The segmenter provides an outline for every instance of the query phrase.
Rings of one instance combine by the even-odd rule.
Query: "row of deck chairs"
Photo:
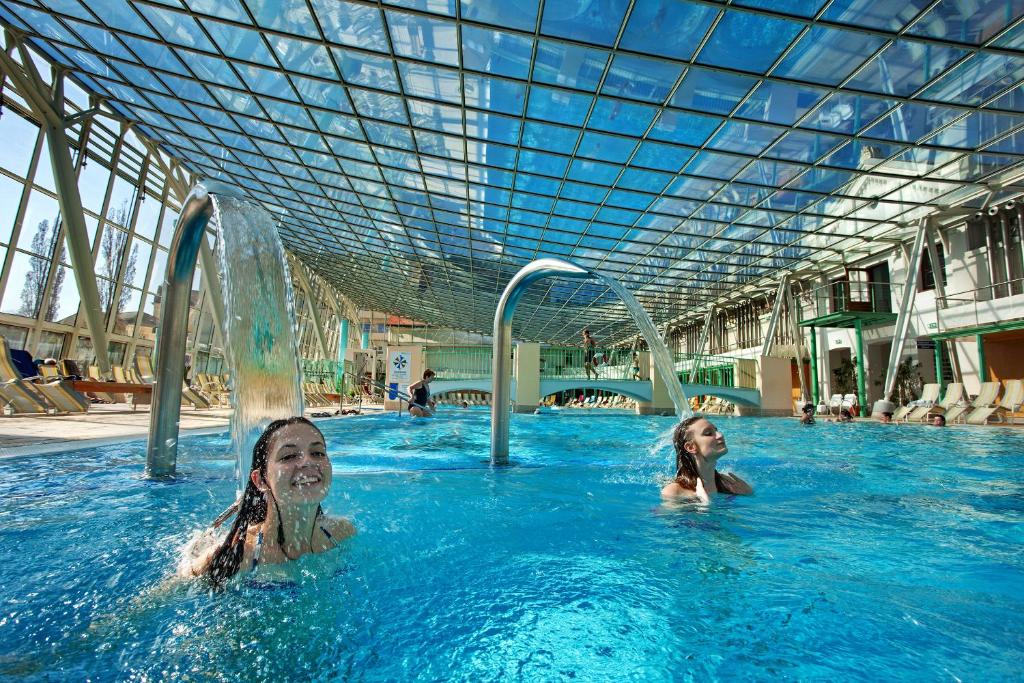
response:
[[[338,401],[326,395],[338,393],[334,389],[329,387],[324,381],[318,382],[303,382],[303,391],[306,405],[312,407],[329,407],[337,405]]]
[[[582,402],[576,399],[566,404],[569,407],[600,408],[611,408],[624,409],[635,408],[636,401],[620,395],[614,395],[612,396],[588,396]]]
[[[439,405],[450,405],[461,406],[464,402],[470,406],[491,406],[490,394],[454,392],[447,392],[442,396],[435,399]]]
[[[55,379],[20,371],[11,355],[11,351],[5,338],[0,337],[0,401],[15,413],[85,413],[89,405],[88,399],[60,378]]]
[[[972,400],[967,397],[962,383],[955,382],[948,384],[943,399],[939,400],[940,386],[936,383],[924,385],[921,398],[897,410],[894,414],[894,420],[925,421],[935,415],[943,415],[949,424],[961,420],[967,424],[985,424],[992,419],[1005,422],[1013,419],[1024,403],[1024,380],[1006,380],[1001,398],[1000,391],[1003,387],[999,381],[982,383],[978,395]]]
[[[840,415],[844,409],[849,410],[859,405],[857,394],[832,394],[827,402],[823,401],[819,403],[816,409],[817,414],[822,415]],[[800,413],[801,404],[796,412]]]

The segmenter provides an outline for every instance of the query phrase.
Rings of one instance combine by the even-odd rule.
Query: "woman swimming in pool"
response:
[[[662,489],[661,496],[666,499],[695,498],[707,503],[711,494],[718,492],[743,495],[753,493],[752,487],[732,473],[721,474],[715,468],[718,459],[728,452],[724,436],[711,422],[701,416],[693,416],[681,422],[673,431],[673,440],[676,456],[676,474],[674,479]]]
[[[323,435],[313,423],[300,416],[271,422],[255,444],[250,476],[237,509],[235,521],[223,542],[192,560],[184,573],[193,576],[204,576],[216,587],[222,587],[233,575],[254,571],[259,564],[278,564],[297,559],[308,553],[321,553],[336,547],[342,540],[355,534],[355,528],[347,519],[327,516],[320,506],[331,485],[332,470]],[[222,515],[213,525],[218,525],[228,515]]]

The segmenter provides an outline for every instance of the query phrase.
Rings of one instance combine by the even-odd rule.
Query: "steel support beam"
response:
[[[688,381],[691,383],[695,382],[701,366],[700,357],[704,354],[710,335],[712,321],[715,310],[713,303],[709,308],[705,316],[704,323],[696,352],[694,361]]]
[[[810,389],[811,395],[811,401],[816,407],[819,401],[819,390],[817,352],[817,341],[818,329],[812,326],[810,329],[810,376],[811,385]]]
[[[864,360],[864,354],[862,332],[862,323],[860,319],[855,319],[855,343],[857,356],[856,371],[858,402],[862,416],[866,414],[867,409],[866,404],[866,390]]]
[[[935,345],[934,352],[934,361],[936,372],[936,382],[939,384],[940,394],[944,394],[945,388],[945,384],[943,370],[943,346],[946,342],[943,340],[937,340],[933,339]]]
[[[977,334],[976,337],[978,368],[979,382],[982,383],[988,381],[988,377],[987,364],[984,345],[984,334]]]
[[[47,143],[60,213],[65,226],[65,239],[79,294],[82,308],[99,367],[104,376],[109,377],[111,372],[104,316],[101,308],[94,267],[75,170],[66,135],[67,121],[64,108],[63,76],[55,71],[52,91],[45,85],[23,43],[16,42],[23,64],[16,63],[5,51],[0,50],[0,65],[39,118]],[[13,34],[8,32],[9,41]]]
[[[293,256],[289,254],[288,259],[292,264],[293,269],[305,294],[306,301],[320,348],[322,357],[329,360],[331,356],[325,333],[320,316],[318,307],[314,301],[314,295],[312,286],[304,270],[304,266]]]
[[[803,367],[802,342],[803,335],[799,323],[795,302],[788,278],[784,285],[784,294],[786,306],[791,328],[794,336],[794,356],[796,363],[802,402],[807,400],[808,394]]]
[[[774,344],[774,340],[781,311],[783,302],[785,289],[788,281],[788,275],[783,275],[782,279],[780,280],[765,336],[764,342],[762,347],[761,356],[768,356]]]
[[[914,295],[917,289],[920,274],[922,254],[927,243],[933,274],[936,284],[936,293],[941,297],[943,291],[941,283],[942,273],[936,250],[928,235],[930,224],[929,219],[921,219],[910,250],[910,259],[901,297],[888,361],[882,399],[889,402],[894,390],[898,366],[906,340],[913,309]]]

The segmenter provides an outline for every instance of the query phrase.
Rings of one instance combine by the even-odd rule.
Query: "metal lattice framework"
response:
[[[8,45],[22,36],[196,174],[234,184],[276,213],[287,248],[359,305],[462,330],[489,330],[498,295],[513,273],[535,257],[560,256],[623,281],[661,324],[704,309],[712,302],[774,288],[780,274],[814,272],[886,251],[913,236],[913,222],[952,207],[975,207],[1017,195],[1024,159],[1024,3],[1020,0],[794,0],[790,2],[687,0],[388,0],[0,0],[0,21],[10,28]],[[605,341],[634,334],[630,318],[603,285],[555,279],[524,296],[514,330],[519,337],[557,342],[574,339],[585,324]]]

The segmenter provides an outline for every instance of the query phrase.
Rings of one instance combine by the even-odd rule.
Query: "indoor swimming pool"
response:
[[[448,408],[434,421],[388,415],[321,421],[336,472],[325,510],[352,518],[359,532],[340,549],[245,579],[221,594],[169,580],[182,545],[233,500],[235,485],[227,435],[183,437],[179,449],[179,479],[169,483],[143,479],[144,441],[51,455],[0,458],[0,680],[611,680],[913,678],[944,680],[1018,678],[1024,643],[1024,432],[1015,429],[831,424],[804,427],[789,419],[715,418],[731,446],[719,469],[735,471],[756,488],[754,497],[717,497],[710,508],[666,508],[659,499],[659,485],[671,472],[670,417],[514,415],[511,425],[512,468],[492,469],[487,463],[490,415],[485,410]]]

